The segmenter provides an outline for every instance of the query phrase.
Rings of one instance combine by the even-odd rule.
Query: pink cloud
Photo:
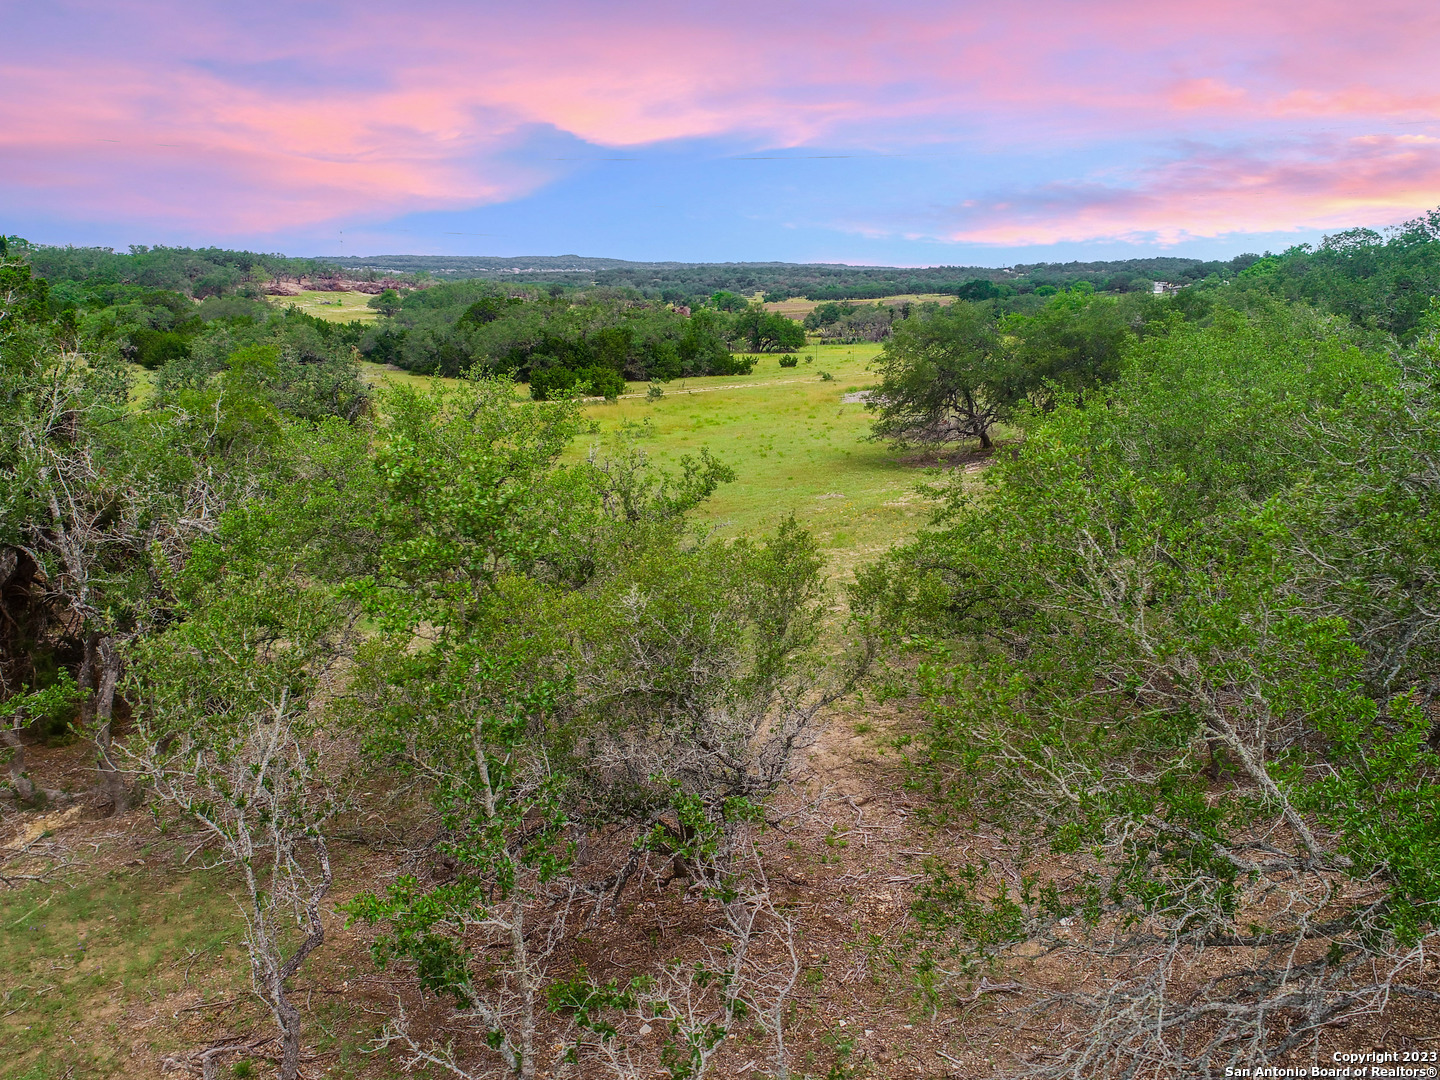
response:
[[[959,209],[960,225],[943,234],[949,240],[1004,246],[1032,245],[1071,241],[1120,240],[1168,245],[1200,237],[1342,227],[1361,221],[1393,221],[1440,202],[1440,140],[1430,136],[1364,136],[1293,149],[1277,154],[1204,152],[1140,172],[1130,184],[1072,183],[1047,185],[1010,201],[980,202]]]
[[[1040,0],[1024,5],[926,1],[900,8],[838,3],[700,5],[644,3],[436,3],[408,8],[131,3],[82,3],[19,23],[0,70],[6,96],[0,139],[12,200],[65,206],[67,213],[202,222],[219,232],[254,232],[326,221],[502,202],[535,191],[565,167],[517,152],[531,131],[552,130],[601,147],[638,147],[675,140],[712,138],[766,146],[824,145],[898,151],[937,143],[993,151],[1112,143],[1122,165],[1144,141],[1185,137],[1211,144],[1217,131],[1259,134],[1277,126],[1335,121],[1370,131],[1434,116],[1440,107],[1440,7],[1417,0],[1284,0],[1259,6],[1234,0],[1166,7],[1147,0]],[[1074,227],[1021,221],[959,230],[956,237],[1084,232],[1152,233],[1161,207],[1176,206],[1182,190],[1209,190],[1181,229],[1224,230],[1231,221],[1280,220],[1286,212],[1280,188],[1300,165],[1256,152],[1255,175],[1195,181],[1220,162],[1145,174],[1152,195],[1123,203],[1141,216],[1127,223],[1119,207],[1077,206]],[[1346,191],[1304,200],[1299,225],[1351,206],[1380,209],[1436,193],[1428,180],[1400,181],[1399,143],[1389,150],[1343,155]]]

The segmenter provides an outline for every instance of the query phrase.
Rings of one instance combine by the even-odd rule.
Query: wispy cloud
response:
[[[1101,181],[1062,181],[967,201],[950,211],[950,226],[939,233],[951,241],[1006,246],[1113,240],[1169,246],[1197,238],[1332,228],[1362,222],[1390,222],[1435,202],[1440,194],[1440,139],[1425,135],[1383,135],[1320,140],[1280,147],[1270,144],[1227,150],[1196,146],[1174,161],[1138,170],[1131,177]]]
[[[969,176],[935,174],[915,203],[957,208],[930,235],[958,242],[1043,243],[1059,238],[1128,237],[1155,243],[1258,229],[1303,228],[1399,213],[1440,202],[1440,180],[1429,143],[1404,141],[1440,114],[1440,7],[1417,0],[1325,0],[1166,6],[1137,0],[1039,0],[1023,5],[922,0],[902,8],[871,3],[599,4],[542,0],[522,6],[443,0],[403,9],[330,3],[225,5],[165,0],[3,4],[9,40],[0,67],[6,107],[0,111],[0,208],[53,220],[122,220],[244,236],[503,203],[534,194],[577,167],[550,151],[554,137],[599,149],[638,150],[679,143],[772,149],[819,147],[829,153],[1015,155],[1031,163],[997,187]],[[851,201],[847,219],[864,219],[870,191],[822,191],[827,203]],[[876,231],[905,232],[903,224],[875,220]]]

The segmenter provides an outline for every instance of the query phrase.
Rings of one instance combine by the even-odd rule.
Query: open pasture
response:
[[[614,403],[591,405],[586,411],[599,431],[581,440],[581,445],[632,442],[668,466],[705,447],[737,471],[737,480],[720,488],[701,512],[727,535],[753,535],[770,530],[789,513],[814,533],[828,554],[837,578],[918,526],[924,511],[913,490],[921,475],[887,447],[869,440],[870,416],[859,402],[843,403],[845,394],[865,389],[873,379],[866,367],[878,352],[878,345],[808,346],[795,368],[781,368],[775,355],[762,356],[752,376],[678,380],[665,388],[665,397],[653,402],[631,394]]]
[[[645,450],[658,463],[672,467],[704,448],[737,471],[737,480],[720,488],[700,512],[726,536],[750,536],[766,532],[791,513],[816,536],[829,557],[833,575],[838,581],[925,522],[926,505],[915,491],[925,472],[884,444],[869,440],[871,416],[860,402],[844,402],[845,396],[867,388],[875,378],[867,368],[879,351],[878,344],[811,345],[795,355],[797,367],[781,368],[778,354],[760,355],[752,375],[681,379],[666,385],[661,399],[647,400],[645,384],[630,384],[625,396],[614,402],[591,402],[584,411],[593,424],[571,449],[574,457],[631,444]],[[423,386],[428,378],[375,365],[364,365],[369,379]]]
[[[292,305],[305,313],[335,322],[349,322],[353,321],[372,322],[378,317],[378,312],[366,306],[371,294],[357,292],[305,290],[297,295],[273,297],[271,301],[281,308]]]

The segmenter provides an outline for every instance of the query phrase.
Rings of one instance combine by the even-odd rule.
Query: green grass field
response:
[[[370,322],[378,318],[378,313],[366,305],[371,295],[357,292],[334,292],[307,290],[295,296],[277,296],[270,299],[277,306],[283,308],[292,304],[304,312],[331,321],[340,322],[357,321]]]
[[[700,514],[729,536],[763,534],[791,513],[815,534],[829,556],[833,578],[845,580],[857,564],[868,561],[925,522],[926,506],[915,490],[925,473],[883,444],[869,441],[870,415],[859,402],[844,403],[844,395],[865,389],[875,380],[867,365],[878,355],[879,345],[807,345],[794,368],[780,368],[778,355],[761,355],[752,375],[677,380],[665,386],[661,400],[647,401],[644,384],[633,384],[618,402],[588,404],[586,414],[594,423],[593,433],[580,437],[572,453],[578,458],[597,445],[602,451],[627,441],[644,449],[659,463],[673,465],[704,447],[737,471],[738,479],[717,492]],[[365,364],[368,379],[423,385],[425,377]]]

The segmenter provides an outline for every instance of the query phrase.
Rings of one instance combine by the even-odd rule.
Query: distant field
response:
[[[844,394],[869,387],[875,377],[866,369],[881,347],[873,344],[807,346],[796,368],[781,368],[775,355],[761,356],[752,375],[675,380],[657,403],[644,399],[645,384],[632,384],[629,393],[614,404],[595,403],[585,409],[598,430],[578,440],[573,454],[577,459],[595,445],[604,450],[628,441],[647,450],[658,462],[671,465],[704,447],[737,470],[738,480],[719,489],[701,515],[719,525],[722,535],[756,535],[771,529],[790,512],[815,534],[827,552],[835,578],[847,579],[853,570],[924,523],[927,507],[914,490],[925,471],[868,438],[870,417],[861,403],[842,403]],[[425,378],[372,365],[364,365],[369,379],[422,384]],[[833,381],[822,380],[821,371],[832,373]]]
[[[356,320],[370,322],[378,317],[376,312],[366,306],[370,295],[356,292],[331,292],[308,290],[291,297],[278,296],[270,298],[275,304],[282,307],[292,304],[309,314],[337,322]],[[768,309],[801,322],[821,301],[794,298],[789,300],[765,304]],[[955,297],[943,294],[912,294],[887,296],[873,300],[857,300],[844,302],[860,305],[876,303],[891,304],[927,302],[952,303]]]
[[[358,321],[373,322],[378,316],[376,311],[366,306],[371,295],[357,292],[333,292],[306,290],[298,295],[289,297],[279,296],[270,298],[277,306],[284,307],[292,304],[308,314],[336,322]]]
[[[899,294],[870,300],[854,300],[841,302],[859,305],[880,304],[898,304],[906,302],[936,302],[942,304],[948,304],[954,302],[955,296],[943,294]],[[824,301],[815,301],[802,298],[793,298],[788,300],[764,304],[767,309],[787,316],[801,322],[809,312]]]

